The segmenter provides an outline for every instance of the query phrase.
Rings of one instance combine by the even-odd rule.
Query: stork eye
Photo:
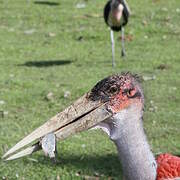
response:
[[[113,94],[117,92],[118,88],[117,90],[117,87],[114,86],[110,88],[110,93],[114,93]]]

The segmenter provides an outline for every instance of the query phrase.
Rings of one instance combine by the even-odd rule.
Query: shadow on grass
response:
[[[64,155],[60,155],[56,158],[58,158],[58,162],[56,162],[55,167],[59,166],[66,169],[74,169],[78,172],[80,172],[80,176],[83,175],[81,176],[85,175],[85,173],[89,174],[89,173],[93,174],[96,172],[100,175],[110,176],[114,177],[118,177],[122,176],[122,171],[121,167],[120,162],[117,155],[113,155],[97,156],[92,156],[84,155],[86,156],[70,155],[68,156]],[[38,161],[38,162],[47,166],[51,166],[54,164],[46,157],[42,157],[42,155]]]
[[[18,66],[22,66],[33,67],[37,67],[39,68],[44,67],[55,66],[59,66],[66,65],[72,63],[72,61],[70,60],[52,60],[46,61],[42,60],[44,61],[28,61],[23,64],[19,64]]]
[[[45,5],[54,6],[58,6],[60,4],[56,2],[42,1],[35,1],[34,4]]]

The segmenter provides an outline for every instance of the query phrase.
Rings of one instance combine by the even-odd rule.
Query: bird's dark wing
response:
[[[105,6],[104,9],[104,19],[107,25],[109,26],[108,22],[108,18],[110,10],[111,6],[110,8],[111,0],[109,0]]]

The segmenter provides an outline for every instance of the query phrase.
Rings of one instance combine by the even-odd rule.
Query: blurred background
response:
[[[121,33],[114,33],[116,47],[116,67],[112,69],[112,57],[109,30],[103,19],[103,10],[106,0],[25,0],[0,0],[0,157],[19,140],[58,112],[62,110],[76,99],[92,88],[98,81],[107,76],[125,71],[136,73],[142,78],[145,95],[145,107],[144,126],[154,154],[162,152],[169,152],[180,155],[180,30],[180,0],[127,0],[132,12],[128,25],[125,28],[125,42],[127,57],[121,58]],[[24,158],[10,162],[0,161],[0,179],[108,179],[122,179],[122,171],[115,146],[102,131],[88,131],[76,135],[58,144],[58,163],[54,164],[40,152]]]

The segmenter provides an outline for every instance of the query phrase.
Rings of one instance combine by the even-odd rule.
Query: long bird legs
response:
[[[115,67],[115,50],[114,46],[115,46],[114,38],[114,34],[112,30],[110,30],[111,43],[112,47],[112,66]]]
[[[112,65],[114,68],[116,64],[115,61],[115,46],[114,35],[113,30],[110,30],[111,43],[112,47]],[[124,29],[122,26],[121,31],[121,47],[122,47],[121,51],[121,55],[123,58],[126,54],[125,49],[125,41],[124,43],[125,39],[124,33]]]
[[[126,55],[125,50],[125,42],[124,44],[125,39],[124,32],[124,28],[122,26],[121,33],[121,41],[122,45],[121,43],[122,47],[121,52],[121,56],[124,57]]]

